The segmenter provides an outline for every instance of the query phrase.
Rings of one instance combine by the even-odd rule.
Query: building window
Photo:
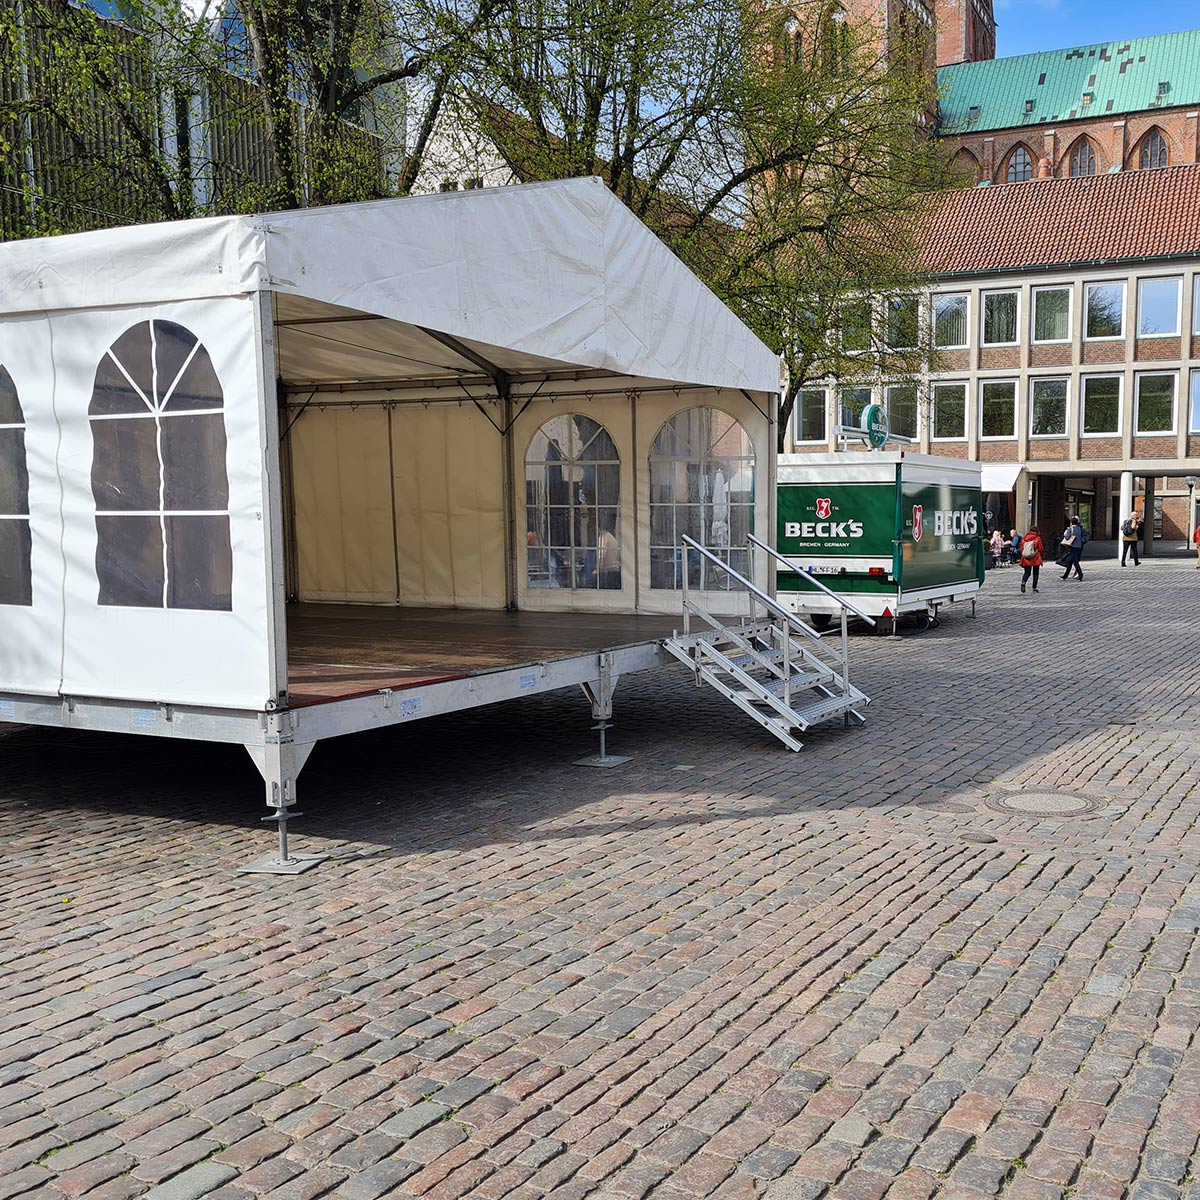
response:
[[[1010,439],[1015,437],[1016,398],[1016,383],[1012,381],[982,382],[980,392],[980,425],[981,437],[985,439]]]
[[[591,418],[577,414],[561,414],[544,423],[531,440],[525,459],[527,530],[527,578],[530,588],[552,588],[613,590],[621,588],[620,535],[620,458],[609,432]]]
[[[1060,343],[1069,341],[1071,336],[1071,288],[1036,288],[1033,293],[1033,333],[1032,340],[1036,343]]]
[[[916,294],[888,297],[886,312],[886,344],[889,349],[913,349],[919,345],[919,300]]]
[[[962,383],[939,383],[934,385],[932,409],[933,423],[932,435],[934,440],[942,441],[951,440],[964,440],[966,436],[966,385]]]
[[[1138,337],[1159,337],[1178,336],[1180,329],[1180,312],[1181,278],[1144,279],[1139,282],[1138,297]]]
[[[988,346],[1011,345],[1017,344],[1018,314],[1018,293],[1014,290],[1008,291],[991,292],[983,294],[983,345]]]
[[[29,496],[24,417],[15,386],[6,368],[0,365],[0,605],[32,605],[31,554],[31,533],[29,511]]]
[[[1067,431],[1068,380],[1064,378],[1041,378],[1032,380],[1030,402],[1030,434],[1034,437],[1064,437]]]
[[[918,438],[918,392],[916,384],[898,384],[886,388],[886,410],[889,422],[890,431],[898,436],[914,439]]]
[[[684,564],[681,539],[688,535],[745,577],[749,570],[747,534],[754,532],[755,456],[750,437],[735,419],[715,408],[697,407],[680,412],[662,427],[652,445],[650,459],[650,523],[651,587],[658,589],[682,588]],[[692,550],[686,556],[689,586],[707,590],[730,590],[739,586],[724,570]]]
[[[935,346],[940,349],[965,348],[968,344],[968,294],[957,294],[939,295],[934,298],[934,327]]]
[[[1092,144],[1085,138],[1077,142],[1070,156],[1070,177],[1081,177],[1096,175],[1096,156]]]
[[[1189,429],[1190,434],[1200,433],[1200,370],[1193,370],[1191,374],[1191,395]]]
[[[1159,129],[1153,129],[1145,135],[1141,144],[1140,159],[1140,169],[1156,169],[1168,166],[1169,160],[1168,143]]]
[[[1137,376],[1136,387],[1134,429],[1139,434],[1158,434],[1175,432],[1175,404],[1177,375],[1173,372],[1160,373],[1144,373]]]
[[[822,389],[801,389],[796,398],[796,442],[824,443],[828,440],[827,430],[826,391]]]
[[[1023,146],[1017,148],[1010,157],[1007,172],[1007,183],[1030,181],[1033,171],[1033,163],[1032,158],[1028,150]]]
[[[1124,336],[1125,283],[1087,284],[1085,331],[1086,337],[1091,340],[1111,338],[1120,338]]]
[[[846,427],[860,428],[863,412],[872,403],[872,389],[868,387],[842,387],[838,391],[839,407],[839,424]]]
[[[1111,436],[1120,434],[1121,396],[1122,377],[1118,375],[1084,376],[1082,388],[1082,431],[1085,436]]]
[[[111,346],[98,366],[89,411],[93,445],[91,480],[96,509],[96,562],[100,605],[213,610],[232,609],[232,560],[223,393],[207,351],[190,330],[172,322],[152,320],[131,327]]]
[[[843,351],[850,353],[865,352],[871,348],[872,315],[870,299],[865,298],[857,298],[848,301],[843,305],[841,339]]]
[[[823,25],[824,57],[827,72],[832,75],[841,75],[848,65],[850,44],[850,33],[847,23],[845,11],[839,6],[835,6],[829,14]]]
[[[800,22],[793,16],[785,24],[783,32],[783,66],[787,71],[803,68],[803,43]]]

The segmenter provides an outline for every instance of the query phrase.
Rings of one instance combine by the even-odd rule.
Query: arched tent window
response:
[[[1009,159],[1006,177],[1008,183],[1029,181],[1032,177],[1033,171],[1033,160],[1027,148],[1019,145],[1012,153]]]
[[[1169,152],[1167,140],[1159,129],[1153,128],[1144,137],[1141,143],[1140,156],[1140,169],[1152,169],[1163,168],[1169,165]]]
[[[231,610],[232,565],[223,394],[207,351],[189,330],[174,323],[154,319],[131,327],[108,349],[97,369],[89,411],[93,442],[92,487],[96,508],[96,566],[101,605]]]
[[[31,540],[24,416],[16,389],[7,370],[0,365],[0,604],[28,606],[32,604],[31,561]]]
[[[1070,153],[1070,177],[1083,177],[1095,175],[1097,168],[1096,154],[1094,148],[1089,140],[1085,137],[1079,139]]]
[[[534,436],[527,451],[525,466],[527,523],[527,578],[530,588],[615,589],[621,588],[620,533],[620,461],[616,445],[606,430],[592,418],[578,414],[562,414],[544,423]]]
[[[660,589],[682,587],[684,558],[680,541],[686,533],[741,574],[748,575],[747,534],[754,531],[755,457],[752,442],[742,426],[732,417],[715,408],[695,407],[679,413],[662,426],[652,445],[650,457],[650,521],[651,587]],[[736,586],[728,574],[692,550],[687,557],[688,585],[708,590],[727,590]]]

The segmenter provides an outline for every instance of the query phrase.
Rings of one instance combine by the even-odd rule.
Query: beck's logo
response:
[[[831,515],[831,511],[832,503],[830,498],[818,498],[816,501],[816,516],[820,519],[828,519]]]
[[[914,541],[920,541],[923,533],[923,505],[914,505],[912,510],[913,514],[912,523],[912,535]]]

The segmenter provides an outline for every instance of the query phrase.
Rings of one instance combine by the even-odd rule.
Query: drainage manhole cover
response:
[[[1062,817],[1077,816],[1093,812],[1100,806],[1097,801],[1081,796],[1065,793],[1046,792],[1042,793],[1015,793],[989,796],[985,801],[986,806],[1003,814],[1039,817]]]

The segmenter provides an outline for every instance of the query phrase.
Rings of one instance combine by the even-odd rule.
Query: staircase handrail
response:
[[[735,570],[715,554],[686,534],[681,534],[681,540],[684,545],[695,550],[722,569],[774,615],[809,638],[820,641],[822,636],[815,628],[809,625]],[[686,584],[687,575],[685,562],[684,579]]]
[[[815,575],[798,567],[772,547],[751,533],[747,533],[748,541],[762,549],[793,573],[802,575],[819,589],[831,597],[846,610],[852,613],[872,627],[876,626],[876,621],[841,595],[821,582]]]

